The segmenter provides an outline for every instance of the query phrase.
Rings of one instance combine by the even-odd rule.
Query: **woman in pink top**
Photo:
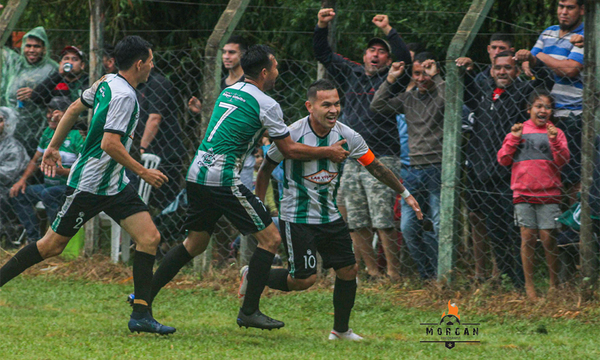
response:
[[[539,237],[543,243],[550,274],[550,290],[554,290],[558,283],[558,268],[556,243],[553,232],[560,226],[555,219],[561,214],[559,206],[562,194],[560,168],[568,162],[570,156],[565,135],[560,129],[556,128],[550,120],[554,101],[548,93],[534,93],[530,98],[528,111],[531,120],[513,125],[498,153],[498,162],[504,166],[512,165],[511,186],[513,197],[515,222],[521,229],[521,255],[525,278],[526,295],[532,300],[537,299],[533,279],[533,262],[536,242]]]

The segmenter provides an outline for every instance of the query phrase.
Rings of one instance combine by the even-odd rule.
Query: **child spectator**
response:
[[[529,100],[528,113],[531,119],[523,123],[516,123],[507,135],[497,156],[500,164],[504,166],[512,165],[511,186],[515,208],[515,223],[521,228],[521,255],[525,279],[526,295],[532,300],[537,300],[533,279],[533,260],[536,242],[539,236],[543,244],[550,273],[550,290],[556,289],[558,270],[556,241],[552,231],[560,226],[555,220],[561,213],[559,206],[562,186],[560,170],[569,160],[570,155],[565,134],[550,121],[554,104],[552,97],[547,93],[533,93]]]

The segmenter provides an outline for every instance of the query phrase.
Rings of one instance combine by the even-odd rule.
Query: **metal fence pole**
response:
[[[582,288],[582,297],[587,300],[591,298],[597,286],[599,265],[598,260],[598,245],[593,236],[593,227],[589,197],[592,181],[595,150],[594,142],[598,132],[598,119],[600,119],[600,109],[598,96],[600,88],[600,71],[597,65],[599,56],[596,42],[600,39],[598,21],[600,21],[600,12],[598,8],[600,5],[598,1],[588,1],[586,5],[585,20],[584,69],[583,73],[584,79],[583,99],[582,138],[582,161],[581,218],[580,245],[581,267],[583,277]]]
[[[440,221],[438,263],[438,280],[451,281],[450,277],[453,266],[453,254],[454,244],[458,242],[459,233],[458,228],[459,209],[458,204],[458,192],[456,187],[460,179],[460,155],[461,121],[464,89],[459,69],[454,65],[454,61],[459,57],[465,56],[491,7],[494,0],[474,0],[468,12],[463,19],[448,49],[446,60],[446,89],[444,121],[442,172]]]

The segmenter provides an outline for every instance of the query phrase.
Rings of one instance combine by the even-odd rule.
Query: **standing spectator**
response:
[[[76,160],[84,141],[78,130],[71,130],[59,150],[61,157],[63,168],[57,168],[55,177],[44,176],[44,184],[39,184],[27,186],[27,181],[36,171],[38,167],[38,162],[42,157],[55,131],[65,112],[71,103],[68,97],[53,97],[48,106],[47,118],[48,126],[44,131],[35,154],[31,160],[22,176],[12,187],[10,191],[11,202],[18,217],[26,230],[28,241],[32,242],[40,238],[40,231],[39,220],[33,208],[40,200],[44,204],[49,224],[53,221],[63,200],[64,194],[67,188],[66,182],[72,165]]]
[[[400,146],[395,113],[377,114],[370,111],[369,106],[376,90],[385,80],[387,72],[392,61],[392,53],[400,61],[411,63],[410,53],[406,45],[397,32],[390,25],[387,15],[376,15],[371,21],[386,34],[386,39],[374,38],[369,41],[363,57],[363,65],[351,61],[333,52],[328,43],[328,25],[336,15],[333,9],[327,8],[319,10],[317,26],[314,31],[313,46],[315,56],[325,67],[344,94],[345,104],[341,121],[359,133],[365,140],[368,146],[383,164],[399,176],[400,164]],[[393,207],[396,195],[391,189],[379,182],[355,160],[349,160],[346,164],[342,184],[349,228],[354,231],[351,233],[357,257],[364,260],[370,277],[379,275],[374,252],[371,246],[373,230],[377,231],[383,245],[387,261],[387,275],[394,281],[399,279],[398,269],[399,265],[396,228],[395,230]],[[404,87],[410,79],[405,78]]]
[[[511,35],[499,33],[494,33],[490,38],[490,42],[487,47],[487,51],[489,56],[490,61],[490,65],[486,66],[482,71],[477,74],[474,80],[478,84],[482,86],[491,81],[492,77],[493,77],[491,73],[492,65],[497,54],[507,51],[516,52],[513,43],[513,38]],[[519,79],[513,79],[513,81]]]
[[[9,191],[10,187],[15,183],[26,167],[30,159],[23,145],[13,137],[17,122],[17,115],[15,111],[7,107],[0,107],[0,230],[5,230],[6,226],[9,222],[8,217],[11,207],[8,201]]]
[[[522,50],[517,54],[521,60],[529,60],[537,80],[525,81],[518,81],[520,71],[512,51],[499,52],[492,61],[491,78],[477,81],[481,74],[474,75],[472,71],[473,63],[470,58],[458,58],[456,64],[467,68],[465,99],[465,103],[473,112],[472,132],[466,152],[468,187],[466,199],[472,231],[473,247],[475,262],[475,280],[480,281],[486,280],[485,265],[484,240],[487,234],[495,258],[499,273],[507,275],[518,288],[524,284],[518,261],[518,232],[512,221],[513,216],[512,193],[510,189],[510,171],[496,162],[497,151],[502,145],[502,141],[513,125],[526,120],[525,110],[528,96],[538,87],[550,89],[554,82],[548,70],[526,50]]]
[[[60,61],[58,70],[49,76],[36,86],[31,94],[30,99],[33,102],[43,106],[47,105],[53,97],[64,96],[68,97],[72,101],[77,100],[89,84],[89,78],[85,71],[85,55],[81,50],[74,46],[67,46],[60,52]]]
[[[104,44],[102,62],[105,75],[106,74],[117,73],[118,71],[118,67],[117,69],[114,53],[114,46],[113,46],[109,44]]]
[[[584,0],[559,0],[558,4],[557,13],[559,20],[559,25],[550,26],[542,33],[531,51],[533,55],[544,62],[554,73],[555,84],[551,93],[556,103],[555,119],[557,127],[565,132],[571,155],[571,161],[563,168],[562,179],[570,205],[576,201],[576,193],[580,191],[581,169],[582,102],[583,94],[583,85],[581,71],[583,69],[584,49],[573,44],[570,40],[573,36],[584,35],[583,17],[584,13]]]
[[[444,111],[445,103],[445,85],[432,54],[425,52],[416,55],[412,67],[412,78],[418,90],[397,94],[390,88],[405,71],[405,63],[401,62],[394,63],[387,76],[387,80],[379,87],[371,104],[371,110],[376,113],[387,115],[388,114],[404,113],[409,136],[408,141],[409,146],[410,166],[402,169],[401,176],[404,180],[404,185],[424,208],[423,213],[428,215],[434,226],[433,231],[423,232],[421,225],[407,203],[402,199],[401,230],[411,255],[417,266],[420,276],[424,279],[434,278],[437,272],[439,214],[440,206],[442,148]]]
[[[40,26],[33,29],[23,36],[21,50],[21,55],[6,72],[6,87],[5,92],[2,96],[2,100],[5,105],[17,110],[19,119],[15,133],[15,137],[22,142],[30,156],[35,153],[37,141],[40,137],[45,126],[44,115],[45,108],[30,101],[33,88],[45,79],[58,68],[58,64],[49,57],[50,45],[44,28]]]
[[[139,85],[137,89],[138,101],[140,105],[140,118],[136,130],[136,136],[141,137],[140,150],[142,154],[146,152],[158,155],[162,159],[158,169],[170,179],[154,193],[150,201],[152,205],[162,209],[174,200],[180,189],[182,178],[183,155],[186,151],[182,139],[182,131],[178,121],[178,107],[175,97],[176,90],[170,81],[153,69],[147,82]]]
[[[560,226],[556,220],[561,214],[559,206],[561,199],[561,181],[560,168],[569,161],[569,151],[564,133],[550,122],[553,105],[553,100],[549,94],[534,94],[530,98],[530,104],[528,109],[531,119],[522,124],[518,123],[512,127],[497,155],[498,161],[502,166],[512,166],[511,186],[515,211],[515,221],[521,228],[521,251],[527,296],[532,300],[537,300],[533,279],[535,247],[538,238],[542,240],[549,269],[550,283],[550,291],[555,290],[558,284],[558,269],[556,241],[552,231]]]

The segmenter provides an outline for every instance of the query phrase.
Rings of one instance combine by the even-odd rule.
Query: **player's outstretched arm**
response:
[[[297,160],[313,160],[326,158],[337,163],[344,161],[350,153],[341,146],[346,143],[346,140],[341,140],[333,145],[325,147],[315,147],[295,142],[288,136],[282,139],[278,139],[274,141],[278,148],[285,158]]]
[[[401,194],[404,199],[407,203],[415,212],[419,220],[424,219],[419,205],[415,198],[411,195],[401,183],[394,173],[377,159],[375,158],[370,164],[365,166],[365,167],[375,178],[392,189],[397,193]]]
[[[57,165],[62,168],[61,159],[59,152],[60,147],[71,130],[73,126],[77,121],[81,113],[88,109],[82,102],[78,99],[71,104],[63,116],[57,127],[53,136],[47,148],[44,152],[43,158],[40,167],[41,171],[47,176],[52,177],[56,176]]]
[[[113,159],[139,176],[153,187],[157,188],[168,182],[168,178],[161,171],[154,169],[147,169],[142,165],[131,157],[121,141],[121,135],[116,133],[105,132],[101,144],[101,148]]]
[[[278,165],[269,160],[266,156],[262,163],[257,175],[255,190],[255,194],[260,200],[264,202],[269,184],[270,179],[271,175],[274,170]]]

